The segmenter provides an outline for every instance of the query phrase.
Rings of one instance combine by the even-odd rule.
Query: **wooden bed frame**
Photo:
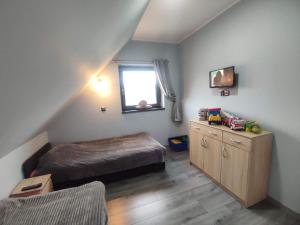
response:
[[[106,184],[117,181],[149,173],[154,172],[160,171],[165,169],[165,162],[160,162],[162,163],[157,163],[136,168],[113,173],[103,175],[95,177],[88,177],[83,179],[75,180],[71,180],[67,182],[59,183],[53,183],[54,190],[58,190],[73,187],[80,186],[80,185],[94,181],[100,181]],[[39,159],[47,152],[53,147],[49,142],[40,149],[23,163],[22,168],[24,178],[29,178],[32,171],[37,167]]]

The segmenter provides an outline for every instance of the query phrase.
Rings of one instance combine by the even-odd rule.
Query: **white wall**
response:
[[[43,132],[31,140],[24,144],[19,147],[0,159],[0,181],[1,185],[0,192],[0,199],[6,198],[17,184],[23,179],[23,175],[21,167],[24,161],[30,157],[33,154],[47,143],[48,143],[48,137],[47,132]]]
[[[275,138],[274,142],[271,175],[269,189],[269,195],[288,207],[300,213],[300,153],[299,149],[300,143],[300,127],[299,118],[300,106],[299,102],[300,92],[299,86],[300,82],[299,66],[300,52],[300,28],[299,24],[300,18],[300,1],[296,0],[243,0],[204,28],[182,43],[183,70],[184,82],[184,105],[185,121],[197,117],[197,111],[199,107],[207,107],[218,106],[237,113],[241,115],[258,121],[264,128],[273,132]],[[209,70],[235,65],[239,75],[238,94],[230,97],[224,97],[213,95],[209,85]]]
[[[0,7],[0,125],[0,157],[6,154],[38,133],[52,116],[73,96],[84,86],[92,74],[103,67],[123,46],[131,37],[147,5],[148,0],[115,0],[111,1],[87,0],[0,0]]]
[[[163,144],[167,144],[167,138],[178,134],[178,128],[172,123],[170,118],[171,110],[171,103],[167,100],[165,101],[166,105],[166,110],[162,111],[142,112],[138,113],[124,114],[121,113],[121,105],[118,66],[117,64],[111,63],[101,74],[106,75],[111,82],[111,95],[106,98],[100,97],[89,87],[77,98],[61,113],[52,121],[48,129],[50,142],[53,143],[60,143],[83,140],[97,139],[122,135],[129,134],[142,131],[146,131],[150,133],[159,141]],[[171,73],[171,81],[176,92],[179,93],[180,85],[180,57],[177,45],[152,43],[148,42],[130,41],[119,53],[115,58],[126,60],[142,60],[150,61],[156,58],[168,59]],[[107,112],[103,113],[99,110],[101,106],[107,106]]]

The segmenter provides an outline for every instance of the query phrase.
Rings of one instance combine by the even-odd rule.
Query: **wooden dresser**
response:
[[[200,169],[217,183],[221,187],[235,196],[247,207],[255,204],[266,198],[267,193],[269,172],[270,168],[272,145],[272,133],[265,131],[259,134],[255,134],[241,131],[234,131],[224,126],[214,126],[208,125],[207,121],[199,121],[195,120],[190,122],[189,130],[190,146],[190,163]]]

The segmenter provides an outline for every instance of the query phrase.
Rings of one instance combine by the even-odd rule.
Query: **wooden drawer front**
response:
[[[250,151],[251,149],[252,143],[251,139],[246,138],[239,135],[237,135],[227,132],[224,131],[223,134],[223,142],[224,142],[233,146],[244,149]]]
[[[191,124],[190,128],[191,130],[200,132],[201,129],[199,125],[195,124]]]
[[[210,137],[217,140],[222,141],[222,131],[217,129],[212,128],[205,126],[201,126],[200,129],[201,133],[202,133],[206,136]]]
[[[204,126],[194,122],[191,122],[190,125],[190,129],[196,129],[198,131],[202,130]]]

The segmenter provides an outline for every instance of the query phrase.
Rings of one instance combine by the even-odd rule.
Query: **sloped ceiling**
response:
[[[221,14],[240,1],[241,0],[151,0],[151,1],[144,14],[133,37],[134,40],[158,42],[175,43],[179,43],[203,27]]]
[[[25,0],[1,0],[0,5],[0,130],[0,158],[36,134],[55,113],[75,94],[84,86],[92,74],[103,67],[131,37],[147,5],[148,0]]]

